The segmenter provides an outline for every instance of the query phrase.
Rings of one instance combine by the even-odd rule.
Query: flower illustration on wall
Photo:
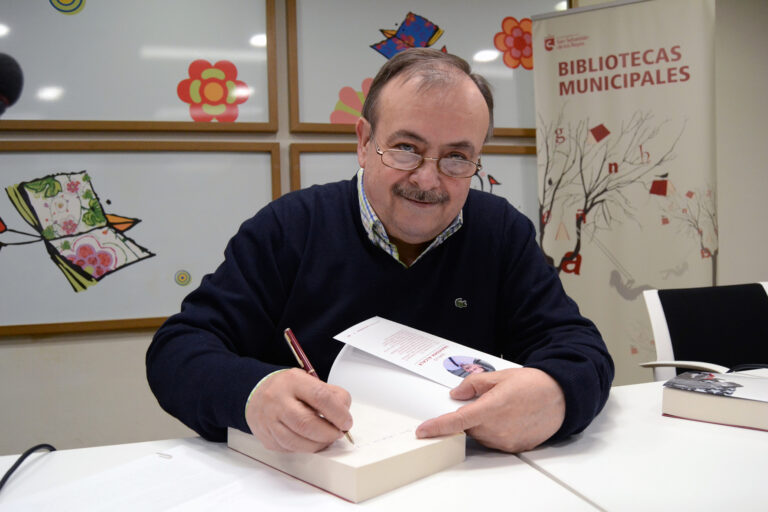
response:
[[[494,37],[494,45],[501,52],[503,52],[503,60],[506,65],[511,68],[517,68],[521,65],[526,69],[530,70],[533,69],[532,28],[532,21],[528,18],[524,18],[519,21],[514,17],[506,17],[502,22],[502,32],[497,33]]]
[[[200,59],[192,62],[189,67],[189,78],[182,80],[177,87],[178,97],[184,102],[190,104],[190,114],[193,120],[199,122],[233,122],[237,119],[239,112],[238,105],[243,103],[248,99],[250,92],[248,85],[244,82],[237,79],[237,67],[229,61],[223,60],[212,64],[205,60]]]
[[[339,92],[339,100],[335,106],[334,110],[330,115],[330,122],[334,124],[354,124],[361,115],[363,104],[368,94],[372,82],[372,78],[367,78],[361,83],[362,91],[355,91],[352,87],[348,86],[343,87]]]

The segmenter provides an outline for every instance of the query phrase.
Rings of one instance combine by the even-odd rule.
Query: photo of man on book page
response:
[[[473,374],[496,371],[494,367],[481,359],[472,357],[458,355],[456,356],[450,356],[443,360],[443,365],[448,372],[463,378]]]

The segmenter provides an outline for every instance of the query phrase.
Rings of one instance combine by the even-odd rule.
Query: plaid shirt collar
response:
[[[357,186],[361,220],[370,241],[389,254],[406,268],[408,266],[400,260],[397,247],[390,241],[383,224],[376,214],[368,200],[364,190],[363,181],[364,168],[360,168],[357,174]],[[427,253],[441,244],[449,237],[461,228],[463,224],[463,209],[448,227],[434,239],[430,245],[413,261],[412,266]]]

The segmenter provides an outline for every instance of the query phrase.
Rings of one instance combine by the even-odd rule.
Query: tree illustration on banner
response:
[[[717,272],[717,260],[719,253],[718,241],[719,237],[718,224],[715,207],[715,198],[711,185],[702,191],[701,189],[688,190],[683,194],[673,185],[668,173],[656,177],[652,183],[649,192],[653,196],[658,198],[659,207],[662,211],[661,218],[661,225],[670,228],[676,227],[679,234],[693,239],[697,246],[701,259],[711,259],[712,282],[716,284]]]
[[[632,276],[596,237],[599,231],[608,230],[625,221],[634,220],[634,211],[639,205],[633,204],[631,189],[652,189],[649,179],[668,167],[675,156],[675,148],[685,130],[685,122],[669,137],[668,129],[662,137],[662,128],[669,128],[669,120],[658,121],[652,113],[638,111],[619,126],[610,126],[588,119],[563,123],[565,105],[557,118],[549,121],[542,118],[537,139],[541,180],[539,228],[540,244],[549,262],[561,272],[579,275],[581,269],[583,244],[593,242],[617,267],[626,280],[625,286],[634,285]],[[573,229],[572,245],[563,254],[553,254],[554,249],[549,247],[546,235],[556,213],[567,230],[570,225]]]
[[[14,236],[13,241],[6,235],[0,243],[0,249],[12,246],[23,246],[42,242],[48,254],[76,292],[84,291],[108,275],[136,262],[155,255],[122,234],[137,224],[139,219],[106,214],[93,186],[90,175],[85,171],[54,174],[8,186],[6,191],[13,205],[25,221],[35,230],[34,234],[10,228],[0,219],[0,234]],[[13,271],[8,268],[3,268],[0,260],[0,273]]]

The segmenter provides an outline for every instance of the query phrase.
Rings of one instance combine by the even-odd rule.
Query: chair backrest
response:
[[[679,360],[700,361],[722,365],[731,368],[740,364],[768,363],[768,282],[710,287],[643,291],[651,323],[656,348],[657,360]],[[676,368],[654,368],[654,380],[666,380],[676,375]]]

